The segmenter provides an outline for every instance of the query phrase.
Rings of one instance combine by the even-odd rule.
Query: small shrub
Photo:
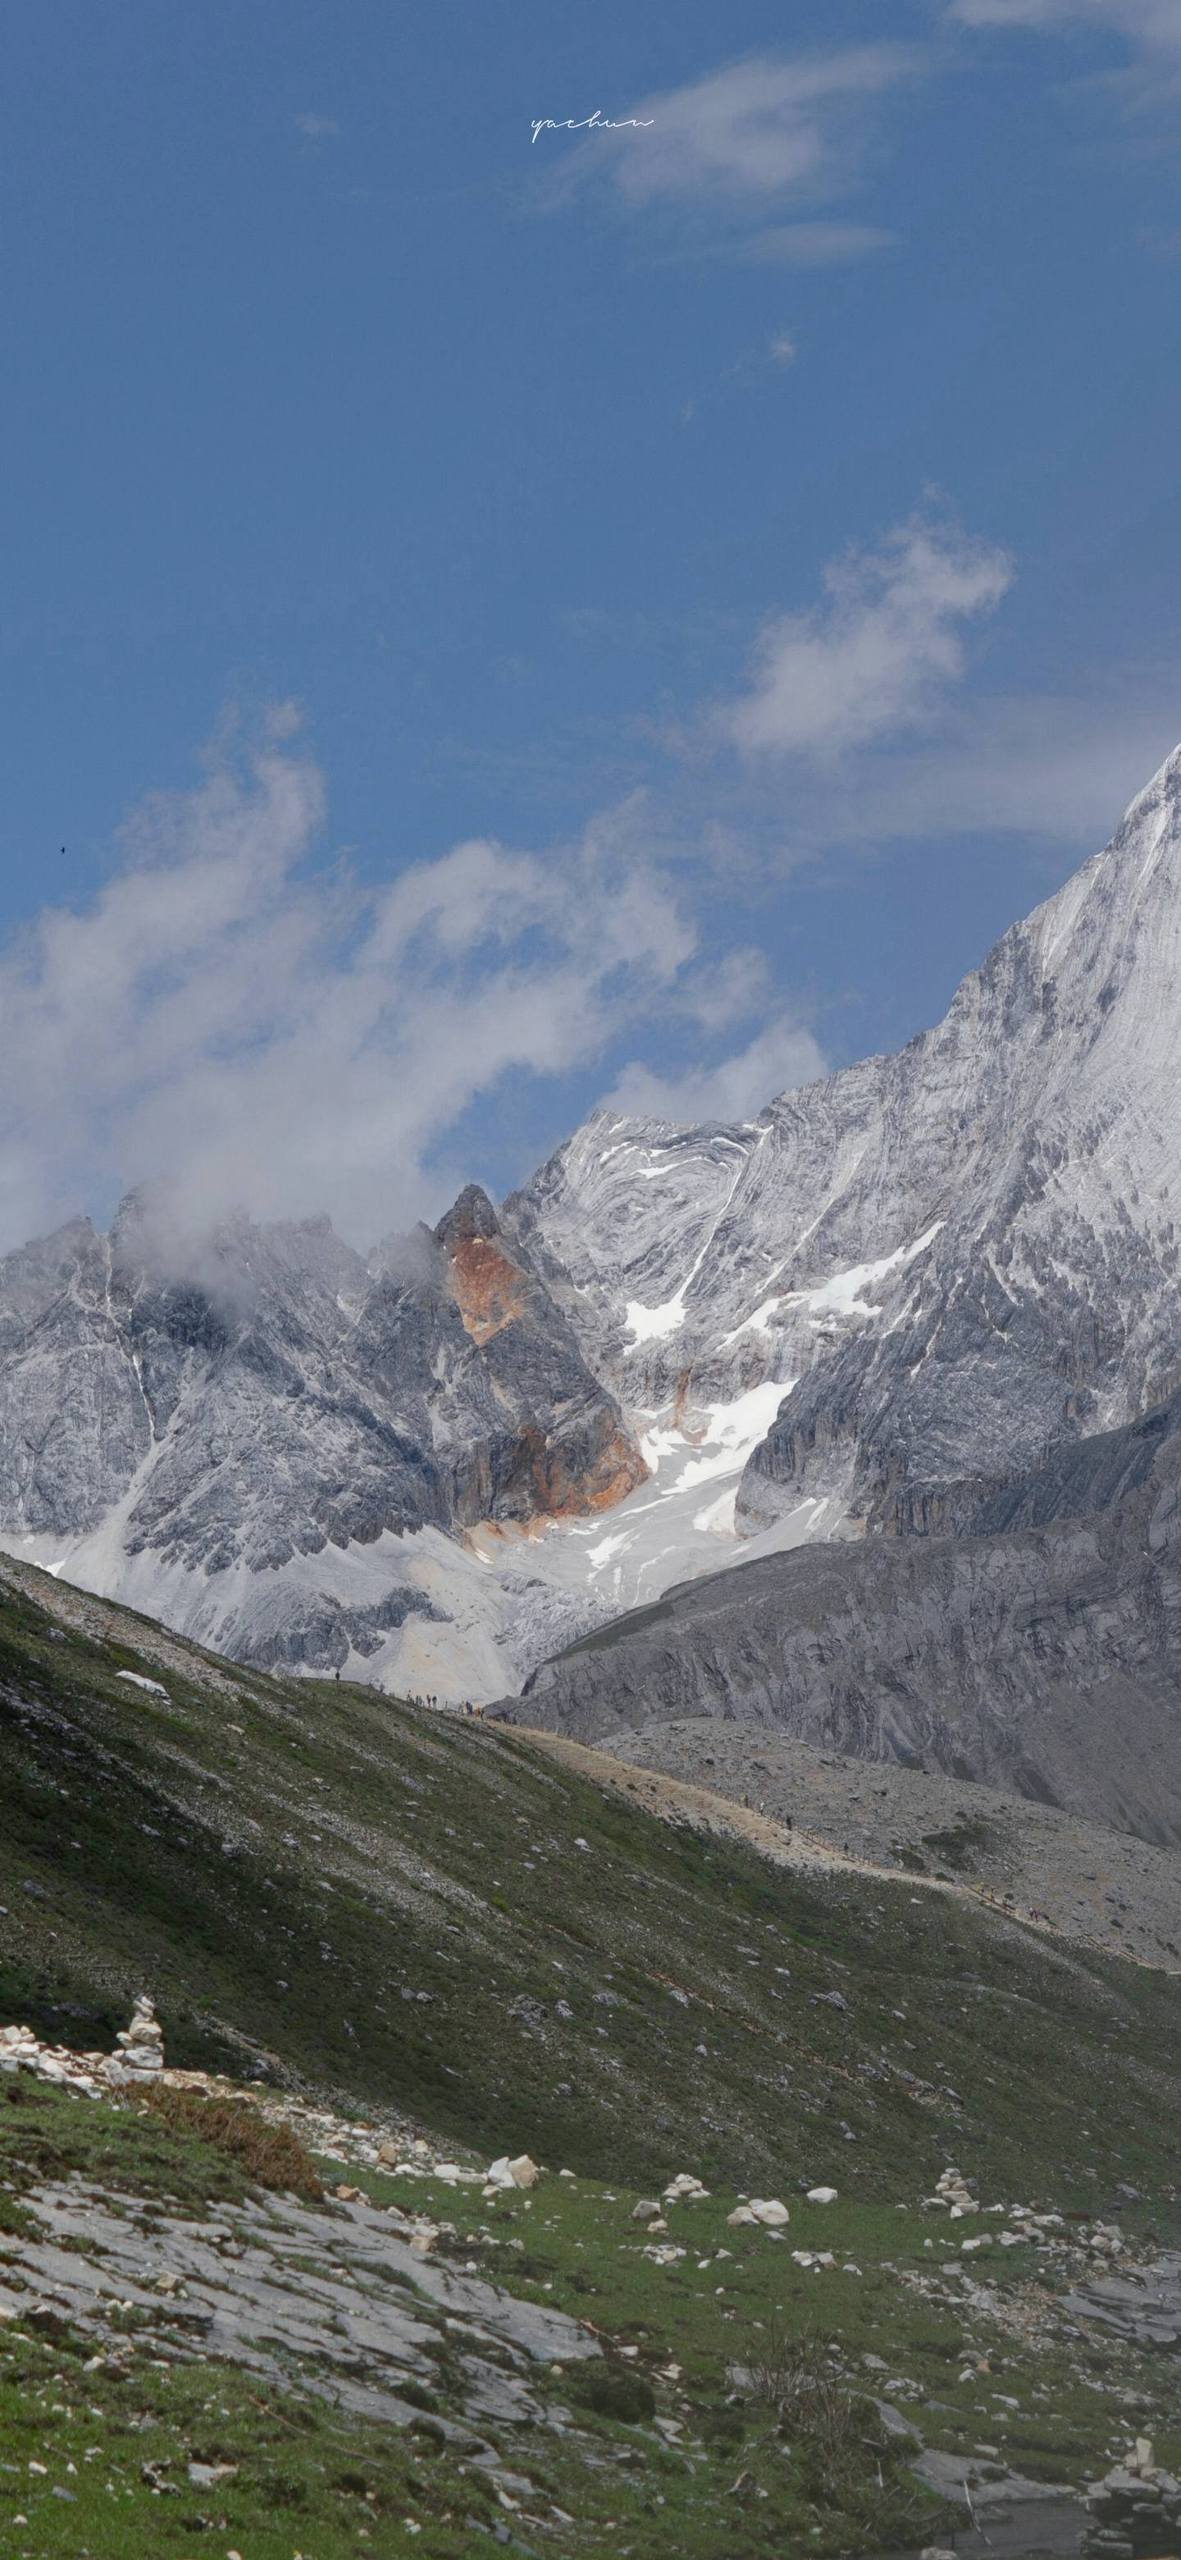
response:
[[[624,2424],[641,2424],[655,2416],[656,2402],[652,2387],[644,2375],[607,2364],[592,2363],[569,2377],[572,2395],[585,2407],[602,2417]]]
[[[258,2478],[258,2486],[262,2498],[267,2507],[295,2511],[305,2508],[310,2500],[306,2483],[289,2474],[263,2471]]]
[[[321,2200],[324,2191],[310,2154],[289,2126],[271,2120],[249,2102],[231,2097],[208,2097],[197,2091],[160,2083],[140,2091],[141,2102],[173,2132],[194,2137],[232,2161],[252,2184],[278,2192],[291,2192],[311,2201]]]
[[[923,1835],[923,1847],[950,1869],[960,1872],[972,1865],[976,1854],[987,1852],[995,1845],[995,1827],[983,1817],[964,1815],[946,1829],[933,1831]]]
[[[708,2409],[697,2414],[698,2429],[710,2452],[720,2459],[728,2458],[737,2453],[746,2437],[746,2422],[738,2408],[727,2406],[722,2408]]]

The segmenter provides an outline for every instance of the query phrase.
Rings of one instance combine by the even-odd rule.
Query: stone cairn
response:
[[[77,2052],[72,2049],[44,2044],[27,2025],[0,2025],[0,2072],[25,2071],[53,2085],[66,2088],[77,2094],[97,2098],[104,2088],[120,2088],[157,2079],[164,2069],[163,2035],[150,1998],[142,1994],[136,2001],[129,2027],[117,2035],[115,2052],[109,2055],[100,2051]]]
[[[1169,2555],[1181,2555],[1181,2480],[1154,2464],[1152,2443],[1138,2438],[1134,2451],[1086,2492],[1090,2521],[1082,2546],[1084,2560],[1169,2560]]]
[[[152,2080],[161,2073],[164,2063],[163,2034],[155,2015],[153,2003],[147,1995],[140,1995],[135,2004],[130,2025],[117,2036],[117,2054],[112,2056],[105,2075],[108,2079],[129,2080]]]

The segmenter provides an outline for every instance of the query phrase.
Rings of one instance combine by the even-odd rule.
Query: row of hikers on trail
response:
[[[437,1695],[410,1693],[409,1703],[420,1708],[439,1709],[441,1702]],[[484,1707],[482,1703],[466,1700],[452,1710],[466,1717],[482,1718],[484,1714]],[[337,1668],[334,1674],[335,1681],[339,1683],[341,1679],[341,1670]]]
[[[450,1710],[466,1717],[482,1718],[484,1714],[484,1704],[465,1700]],[[411,1693],[410,1704],[431,1709],[439,1709],[441,1704],[446,1704],[433,1694],[422,1695]]]

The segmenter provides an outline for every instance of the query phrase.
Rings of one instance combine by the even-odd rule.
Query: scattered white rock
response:
[[[664,2192],[663,2200],[666,2204],[707,2198],[709,2192],[700,2180],[688,2173],[678,2173],[669,2183]]]
[[[169,1694],[163,1684],[151,1678],[126,1670],[122,1670],[115,1675],[121,1681],[135,1686],[143,1691],[156,1695],[170,1702]]]
[[[807,2201],[811,2204],[825,2206],[835,2203],[838,2199],[838,2192],[834,2187],[821,2185],[813,2188],[807,2192]]]
[[[539,2167],[527,2153],[513,2158],[503,2155],[491,2164],[483,2180],[485,2194],[503,2192],[513,2189],[529,2189],[535,2184],[540,2174]]]
[[[753,2198],[745,2210],[752,2221],[769,2229],[778,2229],[788,2224],[790,2217],[788,2209],[781,2200]]]

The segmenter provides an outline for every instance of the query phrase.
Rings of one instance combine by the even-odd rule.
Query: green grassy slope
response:
[[[361,1688],[266,1678],[220,1663],[127,1613],[79,1601],[48,1578],[0,1566],[0,2018],[25,2019],[77,2046],[107,2042],[141,1985],[157,1996],[171,2060],[250,2066],[404,2114],[486,2151],[524,2147],[552,2165],[643,2183],[685,2165],[721,2186],[787,2187],[828,2177],[866,2198],[912,2195],[950,2159],[997,2191],[1100,2211],[1122,2180],[1160,2197],[1176,2175],[1181,1983],[1113,1960],[1069,1952],[982,1909],[868,1878],[795,1878],[728,1842],[657,1822],[504,1730],[421,1714]],[[167,1699],[119,1680],[120,1670],[163,1681]]]

